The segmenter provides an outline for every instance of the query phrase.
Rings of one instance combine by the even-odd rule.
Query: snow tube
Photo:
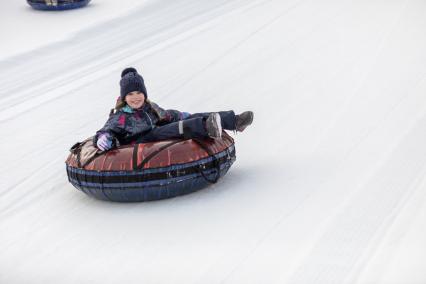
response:
[[[222,138],[218,139],[198,140],[194,139],[186,140],[171,140],[149,143],[126,145],[97,156],[83,167],[79,166],[79,158],[77,153],[71,153],[66,161],[66,168],[69,182],[75,187],[85,193],[98,199],[121,202],[135,202],[156,200],[174,197],[196,191],[216,182],[221,177],[225,175],[236,159],[234,141],[229,135],[224,132]]]
[[[33,8],[37,10],[66,10],[78,8],[82,7],[86,5],[91,1],[89,0],[27,0],[27,3]]]

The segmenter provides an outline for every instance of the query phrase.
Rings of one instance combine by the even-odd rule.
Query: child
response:
[[[133,142],[143,143],[176,138],[199,138],[203,139],[208,137],[215,138],[221,137],[222,129],[231,130],[242,132],[246,127],[252,123],[254,114],[250,111],[244,112],[239,115],[235,115],[233,111],[227,111],[208,113],[201,113],[191,114],[174,110],[164,110],[153,102],[147,99],[147,93],[143,78],[134,68],[127,68],[122,71],[120,83],[120,97],[117,102],[116,111],[112,112],[104,127],[97,132],[94,138],[94,143],[100,151],[106,151],[120,145],[129,144]]]

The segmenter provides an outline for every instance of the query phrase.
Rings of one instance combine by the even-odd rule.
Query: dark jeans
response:
[[[205,128],[205,121],[210,113],[195,113],[188,118],[182,121],[170,123],[162,126],[158,126],[153,129],[148,133],[144,135],[137,140],[138,143],[142,143],[158,141],[176,138],[198,138],[202,139],[208,137],[208,134]],[[223,111],[219,112],[221,119],[222,128],[228,130],[235,130],[235,124],[236,126],[235,117],[235,113],[232,111]]]

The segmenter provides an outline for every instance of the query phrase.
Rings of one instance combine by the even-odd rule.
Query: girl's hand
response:
[[[190,117],[192,115],[190,113],[186,112],[181,112],[181,116],[182,118],[180,119],[184,120]]]
[[[112,140],[109,134],[108,133],[104,133],[100,135],[99,136],[97,142],[97,148],[101,150],[102,151],[106,151],[112,148]]]

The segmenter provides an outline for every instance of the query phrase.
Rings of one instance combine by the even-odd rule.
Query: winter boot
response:
[[[209,137],[214,138],[220,138],[222,134],[221,118],[219,114],[220,113],[211,113],[208,117],[206,121],[206,129]]]
[[[235,116],[236,117],[236,131],[240,132],[244,131],[247,126],[251,125],[252,121],[253,123],[254,113],[251,111],[247,111]]]

